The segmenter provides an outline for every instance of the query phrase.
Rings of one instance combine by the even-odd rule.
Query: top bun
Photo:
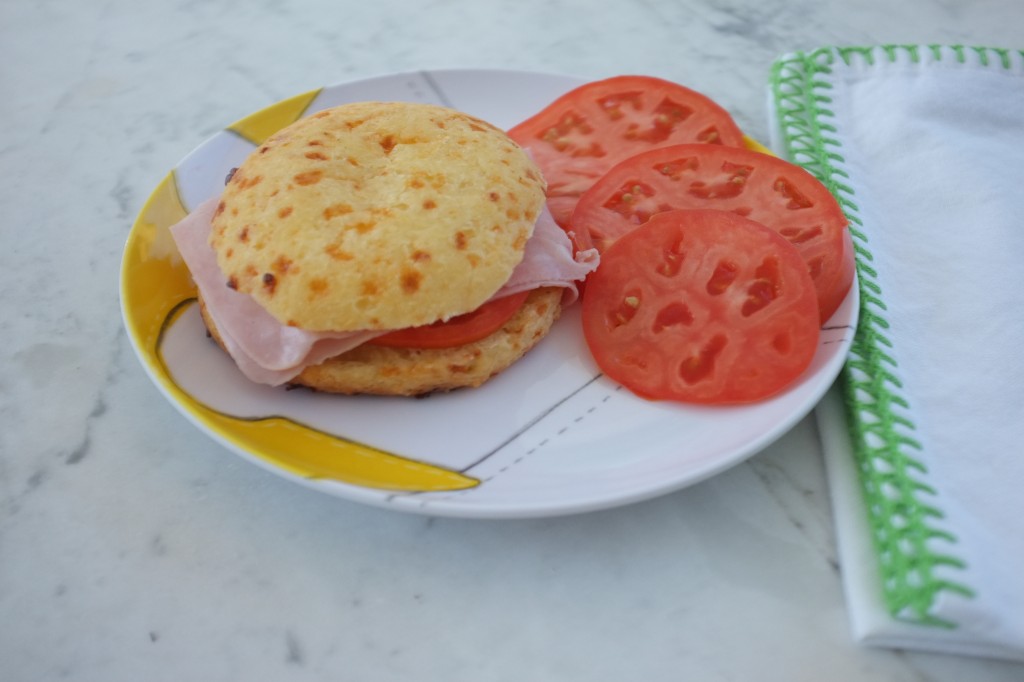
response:
[[[521,258],[545,198],[542,174],[525,152],[500,130],[474,117],[441,106],[407,103],[363,102],[326,109],[277,132],[243,162],[227,185],[214,218],[210,242],[230,286],[250,295],[280,322],[313,331],[344,331],[418,326],[471,311],[487,300],[506,282]]]

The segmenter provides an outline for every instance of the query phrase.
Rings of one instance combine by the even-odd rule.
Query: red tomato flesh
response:
[[[819,344],[819,313],[810,274],[794,247],[771,229],[733,213],[714,210],[679,210],[660,213],[610,246],[588,282],[587,296],[581,301],[584,337],[599,367],[609,377],[643,398],[707,404],[747,403],[774,396],[793,382],[809,365]]]
[[[588,231],[597,249],[604,251],[610,244],[660,212],[678,209],[714,209],[730,211],[770,227],[791,242],[803,257],[817,290],[822,323],[828,320],[843,301],[853,282],[855,268],[852,243],[844,214],[832,194],[808,172],[779,158],[747,149],[705,145],[678,145],[665,147],[634,156],[616,165],[580,198],[570,221],[570,229],[580,232]]]
[[[432,349],[454,347],[468,344],[486,337],[500,329],[524,304],[529,294],[527,291],[488,301],[475,311],[454,317],[447,321],[393,331],[376,338],[368,343],[375,345],[391,347]]]
[[[743,135],[727,111],[706,96],[680,85],[657,78],[642,76],[619,76],[586,84],[563,95],[537,114],[511,129],[508,134],[518,143],[529,150],[548,183],[548,205],[556,221],[563,226],[567,223],[577,198],[611,167],[623,159],[658,146],[695,142],[737,146],[743,144]]]

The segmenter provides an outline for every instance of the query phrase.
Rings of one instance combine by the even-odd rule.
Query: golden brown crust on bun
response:
[[[529,156],[499,129],[463,113],[429,104],[364,102],[344,105],[313,114],[276,133],[246,159],[226,186],[214,219],[210,243],[231,286],[251,296],[280,322],[312,331],[344,331],[417,327],[473,310],[491,297],[506,281],[519,261],[544,201],[545,182]]]
[[[457,347],[440,349],[395,348],[365,344],[315,366],[305,368],[291,383],[330,393],[411,396],[480,385],[518,360],[547,334],[561,312],[562,289],[551,287],[532,291],[523,306],[502,328],[481,340]],[[223,347],[223,343],[200,298],[200,311],[213,338]]]

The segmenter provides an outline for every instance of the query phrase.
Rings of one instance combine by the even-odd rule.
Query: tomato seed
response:
[[[640,292],[636,291],[624,296],[620,304],[614,309],[609,311],[608,316],[608,325],[609,329],[615,329],[629,323],[636,315],[641,302],[641,297]]]

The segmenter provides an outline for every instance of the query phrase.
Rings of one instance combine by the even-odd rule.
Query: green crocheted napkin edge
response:
[[[899,377],[893,342],[889,337],[885,303],[869,242],[847,171],[837,118],[832,106],[833,68],[894,63],[926,64],[939,61],[1010,70],[1024,60],[1024,51],[956,45],[883,45],[870,47],[825,47],[783,56],[774,63],[769,77],[777,129],[786,157],[815,175],[834,195],[848,218],[854,244],[860,294],[859,321],[847,362],[840,377],[858,474],[880,572],[883,602],[892,618],[905,622],[951,629],[958,624],[935,614],[938,599],[946,593],[972,599],[977,591],[965,582],[965,562],[957,553],[958,538],[944,526],[940,492],[928,484],[928,469],[921,460],[922,449],[911,414],[909,395]]]

